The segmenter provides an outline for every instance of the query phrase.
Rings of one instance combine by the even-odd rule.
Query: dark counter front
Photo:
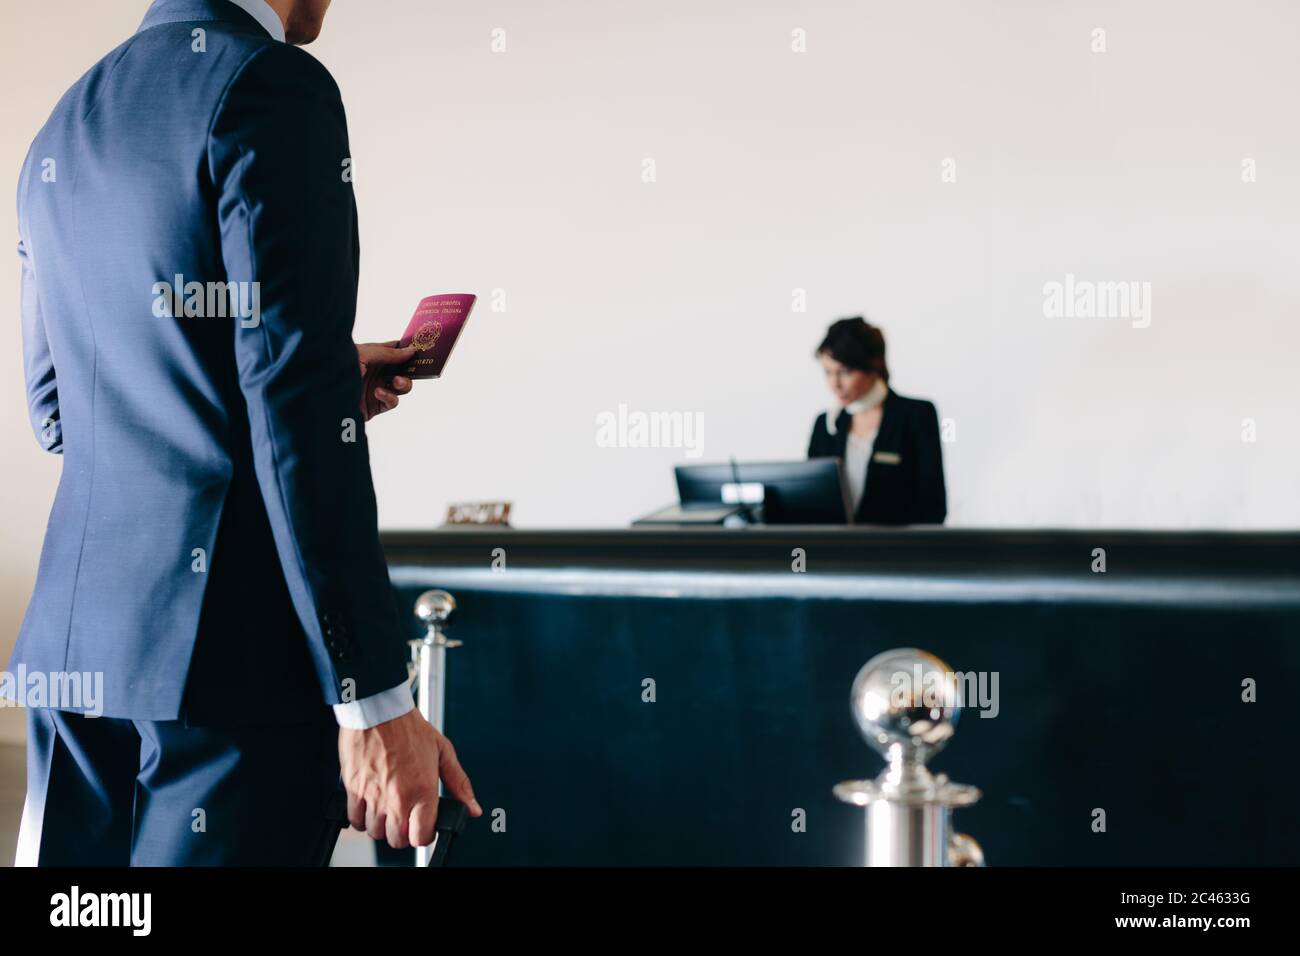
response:
[[[982,673],[989,717],[969,709],[931,768],[985,791],[981,803],[955,813],[954,824],[982,843],[990,865],[1236,865],[1300,863],[1300,826],[1288,799],[1298,783],[1290,695],[1300,670],[1300,534],[754,528],[730,530],[529,531],[481,529],[386,533],[383,538],[400,607],[408,613],[420,591],[444,587],[459,601],[451,635],[466,643],[449,654],[446,725],[488,816],[472,822],[454,854],[459,865],[596,864],[849,865],[862,860],[863,814],[831,796],[834,783],[877,774],[883,763],[862,740],[848,710],[849,687],[860,666],[881,650],[912,645],[939,655],[956,671]],[[1247,679],[1257,684],[1257,703],[1242,701]],[[1104,549],[1106,572],[1095,572],[1096,549]],[[1105,832],[1094,831],[1097,809],[1105,812]],[[792,570],[801,551],[807,570]]]

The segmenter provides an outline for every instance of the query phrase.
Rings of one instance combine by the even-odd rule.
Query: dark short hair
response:
[[[881,330],[867,322],[862,316],[841,318],[830,325],[825,337],[815,352],[815,356],[826,354],[843,365],[856,370],[878,374],[885,382],[889,381],[885,341]]]

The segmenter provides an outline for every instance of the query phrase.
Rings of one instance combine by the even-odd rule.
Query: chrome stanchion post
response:
[[[415,615],[427,628],[425,637],[410,641],[417,678],[417,708],[440,734],[444,731],[445,707],[446,650],[463,645],[461,641],[447,639],[445,632],[456,606],[454,597],[446,591],[436,589],[424,592],[417,599],[414,610]],[[416,867],[427,867],[430,861],[434,845],[416,848]],[[443,790],[439,782],[439,794]]]
[[[866,866],[983,866],[984,860],[978,843],[968,836],[950,831],[951,809],[977,803],[982,793],[973,786],[952,783],[944,774],[932,775],[924,764],[952,738],[962,704],[959,683],[950,668],[936,656],[913,648],[889,650],[872,658],[858,673],[851,692],[851,708],[860,729],[869,744],[884,757],[888,765],[875,780],[846,781],[835,786],[834,793],[840,799],[866,809],[866,842],[864,860]]]

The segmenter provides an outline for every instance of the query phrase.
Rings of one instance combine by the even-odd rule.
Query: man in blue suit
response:
[[[326,812],[343,776],[351,824],[396,847],[431,843],[440,776],[451,793],[481,813],[451,745],[415,711],[407,681],[405,642],[379,541],[364,422],[411,386],[391,373],[410,353],[352,342],[358,271],[358,241],[346,124],[337,86],[319,62],[296,47],[316,37],[330,0],[155,0],[135,35],[104,57],[64,95],[35,139],[21,173],[18,196],[25,371],[32,424],[42,446],[64,457],[35,587],[9,668],[50,691],[29,710],[28,792],[17,862],[62,865],[304,864],[332,846],[340,827]],[[92,701],[54,692],[73,686],[103,687]]]

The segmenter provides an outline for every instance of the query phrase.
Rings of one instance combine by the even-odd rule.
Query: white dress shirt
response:
[[[356,701],[332,705],[339,726],[351,729],[367,729],[405,714],[415,706],[409,683],[405,682],[395,687]],[[286,42],[285,28],[278,15],[265,0],[229,0],[252,16],[275,40]]]
[[[333,705],[336,720],[340,727],[357,730],[367,729],[404,715],[416,706],[409,683],[404,682],[395,687],[355,701]]]
[[[286,38],[284,25],[275,11],[265,0],[229,0],[255,18],[264,29],[276,40],[285,42]]]
[[[856,514],[860,502],[864,494],[869,462],[874,444],[875,434],[860,438],[851,432],[847,437],[845,452],[845,463],[846,479],[850,487],[852,512]]]

